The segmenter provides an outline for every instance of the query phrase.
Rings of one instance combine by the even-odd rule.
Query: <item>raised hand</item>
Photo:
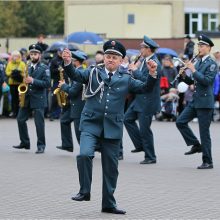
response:
[[[62,56],[63,61],[64,59],[64,64],[67,65],[71,63],[72,55],[71,56],[71,51],[67,48],[66,47],[63,51]]]
[[[186,67],[190,69],[192,72],[192,73],[196,72],[196,70],[194,64],[195,63],[189,62],[186,64]]]
[[[156,75],[157,66],[158,66],[156,62],[153,60],[148,60],[146,64],[149,71],[149,74],[152,75]]]

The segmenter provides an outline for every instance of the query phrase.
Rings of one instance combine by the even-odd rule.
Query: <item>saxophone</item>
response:
[[[25,78],[26,78],[28,74],[27,70],[27,66],[25,69],[25,73],[23,78],[23,82],[18,86],[19,98],[19,105],[22,109],[24,107],[25,103],[25,99],[26,93],[28,89],[28,86],[25,82]]]
[[[58,104],[61,108],[66,106],[67,104],[67,98],[68,94],[60,89],[61,88],[56,88],[53,93],[55,95],[56,95],[57,100]],[[64,70],[60,65],[58,69],[59,71],[60,81],[63,81],[64,79]]]

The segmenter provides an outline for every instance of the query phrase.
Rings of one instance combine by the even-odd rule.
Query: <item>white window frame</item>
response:
[[[218,16],[218,11],[214,10],[216,11],[203,11],[199,10],[197,11],[185,10],[185,14],[189,14],[189,35],[193,37],[195,37],[195,35],[192,31],[193,26],[193,22],[197,22],[197,26],[198,30],[196,31],[200,31],[204,30],[202,28],[202,15],[204,14],[208,14],[208,31],[211,31],[211,23],[214,22],[216,23],[216,27],[218,27],[219,23]],[[192,18],[192,14],[198,14],[198,18]],[[216,18],[211,18],[211,14],[216,14]]]
[[[208,15],[208,29],[211,30],[211,23],[214,22],[215,22],[217,27],[218,27],[219,23],[218,16],[219,15],[215,13],[211,13],[209,14]],[[216,18],[211,18],[211,14],[215,14],[216,16]]]

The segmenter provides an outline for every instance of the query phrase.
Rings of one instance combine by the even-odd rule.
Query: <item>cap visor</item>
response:
[[[199,40],[198,45],[206,45],[210,46],[209,43],[208,43],[204,41],[200,41]]]
[[[119,51],[111,49],[109,49],[105,51],[105,54],[111,54],[118,55],[123,57],[122,53],[119,52]]]
[[[40,50],[32,49],[28,52],[34,52],[41,53],[41,51]]]
[[[144,41],[139,45],[142,46],[149,48],[149,44],[148,46]]]

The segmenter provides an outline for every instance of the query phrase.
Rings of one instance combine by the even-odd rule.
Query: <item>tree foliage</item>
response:
[[[13,2],[5,1],[1,1],[0,4],[0,12],[1,10],[0,17],[0,37],[15,36],[19,37],[22,36],[25,26],[25,20],[24,18],[19,16],[17,12],[21,10],[21,6],[19,2]]]
[[[15,1],[11,2],[5,1],[7,2],[0,2],[0,11],[1,9],[0,18],[0,37],[36,37],[38,34],[42,33],[46,35],[56,35],[63,34],[64,30],[64,6],[63,1]]]

